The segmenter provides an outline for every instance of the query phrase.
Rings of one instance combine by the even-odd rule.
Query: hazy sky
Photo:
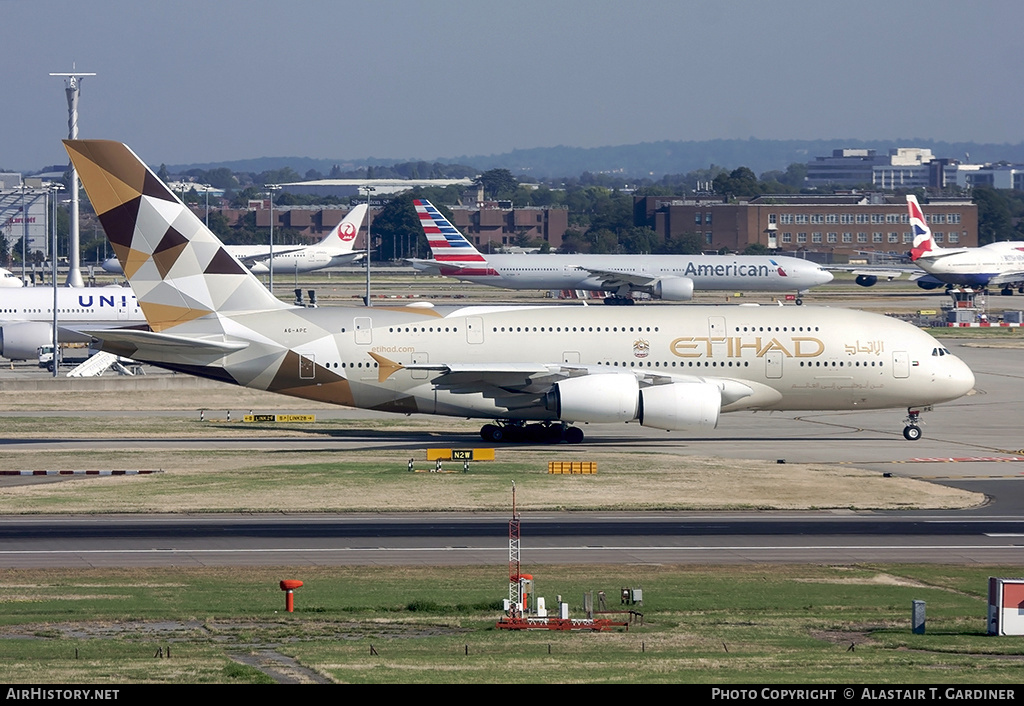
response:
[[[63,80],[47,74],[76,68],[99,74],[82,80],[80,136],[124,140],[148,163],[182,164],[268,156],[423,158],[502,153],[512,149],[560,145],[590,147],[655,141],[724,138],[806,138],[911,139],[1017,143],[1024,140],[1019,52],[1024,6],[1019,0],[858,0],[689,1],[685,0],[378,0],[374,2],[226,0],[0,0],[3,107],[0,135],[0,168],[31,170],[68,160],[59,142],[68,132]]]

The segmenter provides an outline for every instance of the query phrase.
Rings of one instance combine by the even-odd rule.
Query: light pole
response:
[[[57,245],[58,241],[56,213],[57,193],[65,188],[60,184],[50,183],[48,187],[52,202],[52,212],[51,235],[52,239],[51,258],[52,269],[51,276],[51,285],[53,289],[52,341],[54,356],[53,377],[57,377],[58,373],[57,359],[56,355],[58,350],[58,299],[57,276],[58,272],[57,257]]]
[[[359,188],[365,192],[367,204],[367,226],[366,249],[366,285],[365,304],[368,308],[372,306],[371,295],[370,263],[371,255],[371,230],[372,214],[370,202],[372,193],[376,191],[374,187],[367,185]]]
[[[76,168],[72,162],[71,166],[70,187],[72,203],[70,212],[69,235],[69,270],[66,285],[80,287],[84,285],[81,274],[79,259],[79,182]],[[86,76],[96,76],[93,72],[79,72],[73,63],[73,71],[69,73],[50,73],[51,76],[60,76],[66,79],[66,94],[68,106],[68,115],[69,139],[78,139],[78,104],[81,79]]]
[[[275,191],[280,190],[281,186],[277,184],[268,184],[264,186],[268,190],[270,198],[270,226],[269,249],[269,289],[273,294],[274,282],[274,257],[273,253],[274,239],[274,205],[273,200]]]

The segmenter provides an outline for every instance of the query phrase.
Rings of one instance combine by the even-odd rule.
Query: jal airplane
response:
[[[150,328],[91,331],[103,350],[178,371],[261,390],[354,407],[406,414],[419,413],[486,420],[480,435],[490,442],[513,440],[581,442],[584,433],[577,423],[633,423],[659,430],[707,430],[716,426],[722,413],[743,410],[833,410],[907,408],[906,439],[920,438],[919,414],[926,406],[957,399],[973,388],[974,377],[968,366],[924,331],[898,320],[873,313],[814,307],[702,306],[610,310],[592,306],[426,306],[301,308],[280,301],[230,255],[216,238],[128,147],[115,141],[69,140],[64,143],[118,258],[134,264],[128,276]]]
[[[364,258],[365,252],[353,250],[354,244],[367,210],[367,204],[359,204],[352,208],[342,221],[321,241],[315,245],[303,247],[285,246],[276,249],[273,258],[275,272],[279,274],[304,273],[326,268],[347,265]],[[225,250],[256,274],[264,274],[270,272],[270,260],[268,246],[224,246]],[[102,263],[103,270],[115,274],[124,274],[121,264],[115,256]]]
[[[832,281],[833,275],[811,261],[782,256],[704,255],[530,254],[501,254],[484,256],[427,200],[415,200],[414,204],[431,250],[432,260],[409,260],[416,269],[466,281],[511,289],[560,289],[611,292],[605,304],[633,304],[632,292],[645,292],[655,298],[673,301],[689,301],[695,291],[795,291],[802,296],[808,288]]]
[[[12,290],[0,290],[0,356],[13,360],[36,359],[38,348],[53,342],[53,323],[54,290],[50,287],[26,287]],[[130,322],[144,322],[145,318],[130,287],[93,287],[85,288],[57,287],[57,300],[59,336],[61,341],[89,341],[89,336],[76,335],[73,331],[62,328],[66,324],[72,327],[86,325],[91,327],[123,325]]]
[[[928,274],[917,279],[918,285],[927,288],[935,288],[946,285],[959,285],[982,288],[1000,287],[1003,295],[1012,295],[1014,287],[1024,294],[1024,241],[1001,241],[975,248],[941,248],[936,243],[915,196],[909,194],[907,198],[910,221],[914,237],[910,254],[911,260]]]

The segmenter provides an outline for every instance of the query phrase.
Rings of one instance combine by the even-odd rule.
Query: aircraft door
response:
[[[725,317],[719,316],[708,316],[709,337],[713,339],[718,338],[724,338],[726,335],[726,326]]]
[[[783,369],[783,351],[773,350],[767,352],[765,356],[766,370],[766,377],[769,379],[778,379],[782,377]]]
[[[893,353],[893,375],[897,378],[905,378],[909,377],[910,368],[908,352],[903,351],[897,351]]]
[[[429,362],[429,357],[427,352],[413,352],[411,362],[414,364],[425,364]],[[430,370],[413,370],[410,371],[412,379],[421,380],[428,379]]]
[[[478,317],[468,317],[466,321],[467,339],[467,343],[472,344],[482,344],[484,340],[484,331],[482,318]]]
[[[313,380],[315,377],[315,354],[311,353],[305,354],[299,353],[298,356],[299,374],[299,378],[303,380]]]
[[[372,322],[370,317],[355,317],[353,323],[355,339],[355,343],[361,345],[367,345],[372,343]]]

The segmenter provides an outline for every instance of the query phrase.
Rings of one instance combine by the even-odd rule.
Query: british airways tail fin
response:
[[[487,259],[427,200],[416,199],[413,203],[427,239],[434,263],[464,263],[468,262],[485,263]]]
[[[152,329],[162,331],[213,313],[228,314],[292,307],[273,296],[259,280],[226,251],[219,240],[160,180],[125,144],[105,140],[65,140],[64,144],[126,276]]]
[[[358,204],[348,212],[341,222],[318,244],[329,250],[343,253],[352,252],[357,237],[368,208],[367,204]]]
[[[910,253],[912,262],[924,257],[938,254],[942,249],[935,243],[930,228],[927,223],[915,195],[906,195],[909,213],[909,220],[913,235],[913,241]]]

